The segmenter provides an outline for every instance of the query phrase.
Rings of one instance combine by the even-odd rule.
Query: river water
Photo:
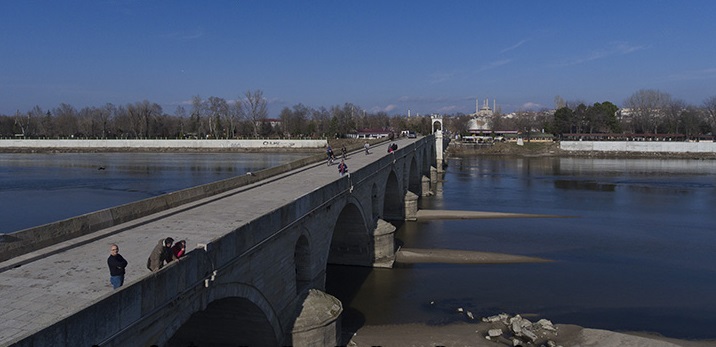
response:
[[[0,233],[8,233],[147,198],[279,165],[314,154],[308,153],[65,153],[31,154],[0,154]]]
[[[348,325],[374,325],[419,322],[438,324],[469,320],[458,308],[469,310],[478,318],[502,313],[535,315],[529,318],[546,318],[556,322],[620,331],[652,331],[671,337],[697,339],[716,338],[716,201],[716,161],[625,159],[543,158],[482,158],[475,156],[449,159],[441,194],[420,200],[420,208],[529,213],[563,215],[571,218],[465,220],[406,222],[395,234],[408,248],[440,248],[509,253],[551,259],[551,263],[489,265],[414,264],[390,269],[365,270],[348,267],[330,267],[328,289],[345,303]],[[335,283],[352,283],[353,288]]]
[[[395,235],[408,248],[441,248],[499,252],[547,258],[554,262],[531,264],[479,265],[427,264],[398,265],[393,270],[330,266],[327,278],[327,291],[343,301],[347,325],[412,323],[445,324],[469,319],[457,312],[457,307],[472,311],[477,318],[503,312],[602,329],[657,332],[673,338],[716,338],[716,203],[716,161],[680,160],[559,158],[488,158],[474,156],[450,159],[440,192],[434,197],[420,198],[420,208],[528,213],[562,215],[569,218],[464,220],[405,222]],[[88,154],[0,154],[0,234],[13,231],[285,163],[306,154],[96,153]]]

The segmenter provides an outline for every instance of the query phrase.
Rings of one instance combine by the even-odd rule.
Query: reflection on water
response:
[[[481,265],[449,264],[415,264],[388,269],[377,269],[357,277],[364,279],[351,297],[341,298],[351,314],[361,318],[357,323],[349,321],[344,324],[390,324],[414,322],[441,324],[468,319],[455,311],[460,307],[470,310],[478,317],[501,313],[531,313],[554,321],[604,329],[652,331],[677,338],[716,338],[716,269],[716,215],[716,161],[658,160],[616,160],[573,158],[491,158],[466,157],[450,160],[441,194],[420,200],[420,208],[555,214],[575,217],[554,219],[446,220],[404,223],[395,234],[407,248],[446,248],[509,253],[553,259],[553,263]],[[334,270],[328,274],[328,288],[334,288]],[[341,279],[355,268],[340,267]]]
[[[616,188],[616,184],[606,183],[602,183],[589,180],[590,181],[572,180],[554,180],[555,188],[562,189],[590,190],[598,191],[613,192]]]
[[[0,154],[0,199],[3,203],[0,213],[0,233],[7,233],[163,194],[283,164],[309,155],[304,153],[79,153],[39,154]]]

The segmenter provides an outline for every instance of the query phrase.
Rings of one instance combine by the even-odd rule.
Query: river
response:
[[[420,208],[530,213],[562,215],[570,218],[532,219],[450,220],[404,223],[395,234],[407,248],[442,248],[497,252],[540,257],[554,260],[548,263],[489,265],[414,264],[368,271],[350,267],[330,267],[328,290],[340,298],[346,307],[347,325],[375,325],[420,322],[439,324],[471,320],[456,309],[469,310],[478,318],[502,313],[529,315],[533,319],[546,318],[556,322],[619,331],[650,331],[677,338],[696,339],[716,338],[716,209],[716,161],[677,160],[555,158],[482,158],[474,156],[449,159],[441,194],[420,200]]]
[[[373,325],[418,322],[445,324],[468,319],[456,309],[471,310],[477,318],[503,312],[602,329],[657,332],[669,337],[695,339],[716,338],[716,230],[716,161],[633,159],[546,158],[506,158],[469,156],[450,160],[438,195],[420,199],[420,208],[552,214],[569,218],[529,219],[449,220],[403,223],[395,235],[406,248],[444,248],[509,253],[551,259],[550,263],[488,265],[414,264],[382,269],[330,266],[327,278],[327,291],[344,302],[347,325]],[[100,153],[66,154],[0,154],[0,217],[2,221],[1,234],[273,166],[304,156],[306,154],[222,153]]]
[[[16,154],[0,153],[0,221],[0,234],[16,231],[139,200],[283,164],[316,153],[50,153]]]

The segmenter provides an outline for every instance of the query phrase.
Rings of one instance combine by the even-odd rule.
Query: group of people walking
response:
[[[341,161],[338,166],[338,170],[340,175],[342,176],[348,173],[348,166],[345,162],[347,159],[347,150],[344,144],[341,148]],[[329,144],[326,149],[327,161],[327,165],[330,166],[336,159],[332,148]],[[366,155],[370,154],[370,145],[365,141],[364,146],[364,151]]]
[[[179,259],[186,253],[186,241],[182,240],[175,243],[173,238],[169,237],[159,241],[151,253],[147,261],[147,267],[150,271],[154,272],[159,270],[166,264]],[[125,270],[128,264],[127,260],[119,253],[119,248],[117,244],[111,244],[110,249],[110,255],[107,261],[110,273],[110,282],[115,290],[124,284]]]

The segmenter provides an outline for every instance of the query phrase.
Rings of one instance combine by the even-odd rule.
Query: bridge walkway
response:
[[[348,178],[339,176],[336,163],[328,167],[324,161],[259,182],[96,232],[89,235],[64,242],[0,263],[0,346],[4,346],[19,338],[31,335],[113,293],[106,262],[109,255],[110,244],[115,243],[119,246],[120,252],[129,264],[126,270],[125,286],[137,281],[151,274],[146,267],[146,260],[158,241],[171,236],[175,241],[186,240],[188,250],[194,249],[198,243],[206,243],[294,200],[329,182]],[[371,155],[365,155],[362,151],[351,153],[347,161],[350,171],[355,171],[386,155],[388,143],[371,147]],[[395,141],[402,148],[416,140],[404,138]]]

